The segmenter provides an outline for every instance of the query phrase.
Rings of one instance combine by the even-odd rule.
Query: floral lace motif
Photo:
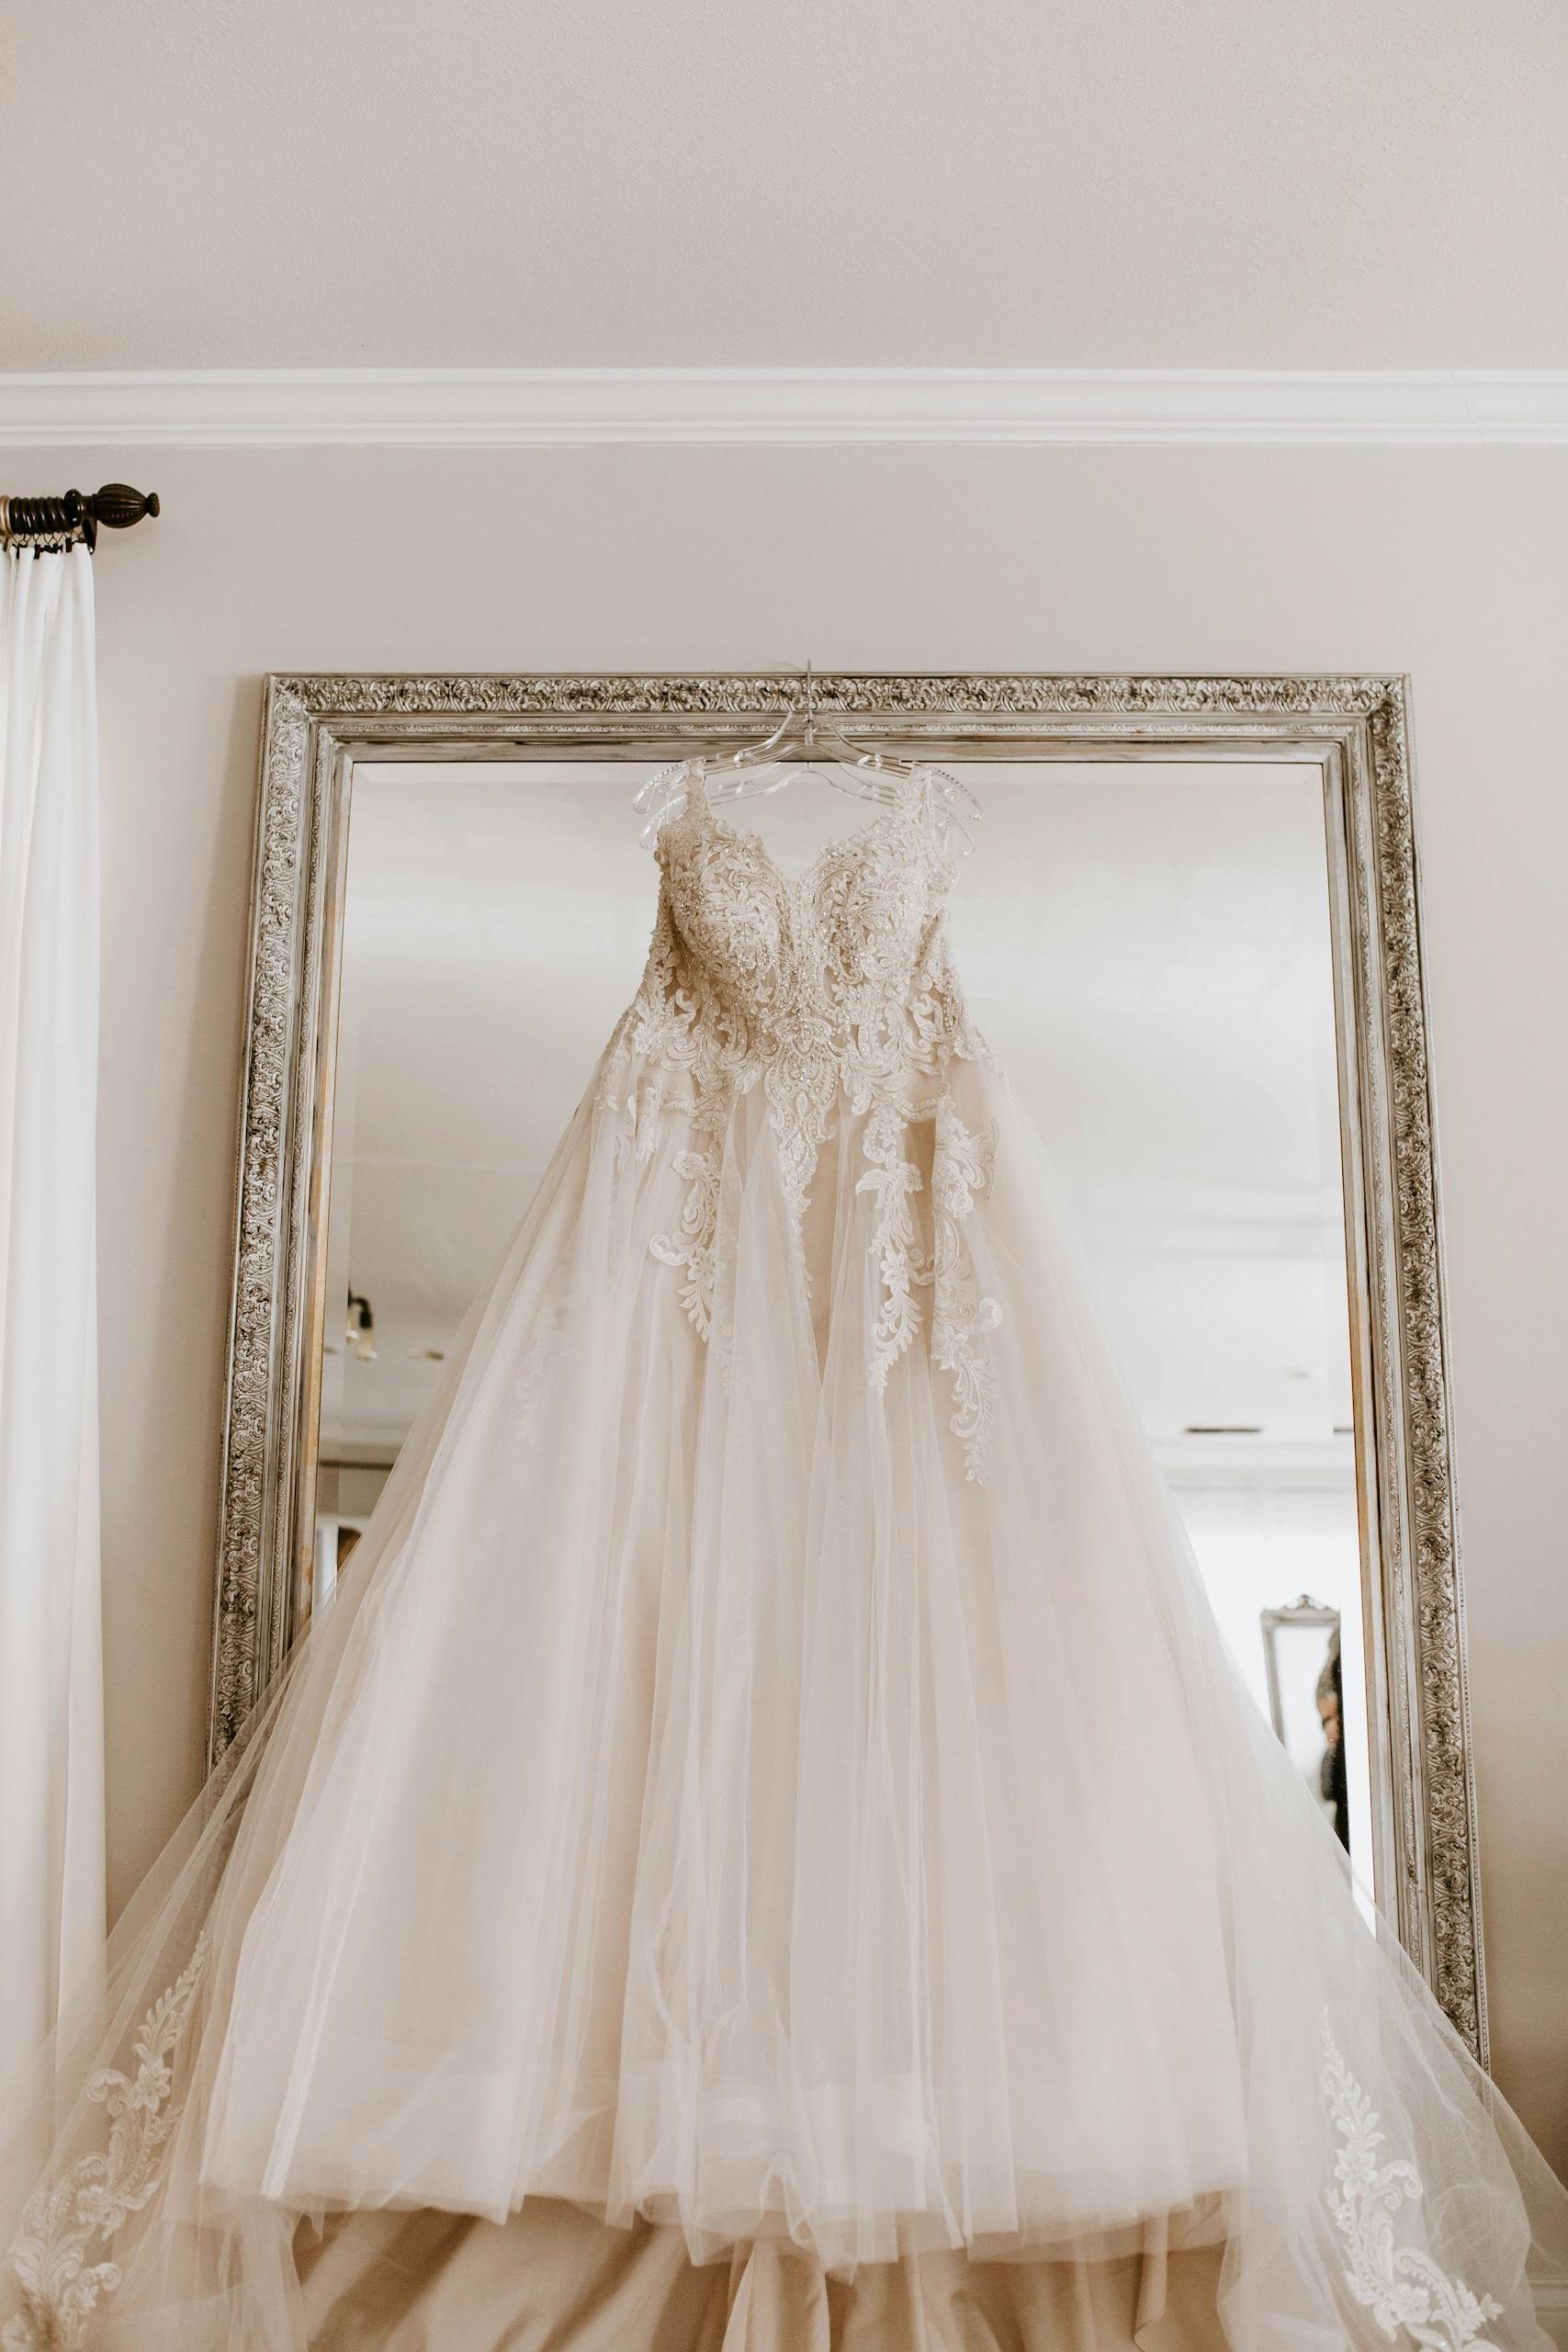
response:
[[[132,2046],[137,2066],[132,2077],[113,2070],[98,2073],[87,2084],[87,2098],[104,2105],[110,2125],[106,2151],[85,2154],[59,2175],[46,2177],[28,2200],[10,2257],[25,2295],[25,2308],[0,2334],[5,2352],[79,2352],[99,2298],[119,2285],[122,2272],[114,2262],[85,2263],[86,2251],[95,2233],[107,2245],[129,2215],[145,2208],[157,2189],[156,2154],[171,2137],[181,2109],[171,2102],[174,2052],[182,2033],[205,1966],[208,1937],[203,1929],[183,1974],[146,2012]]]
[[[971,1214],[976,1195],[991,1183],[997,1138],[994,1125],[977,1137],[967,1133],[945,1097],[938,1107],[933,1176],[935,1238],[931,1275],[934,1294],[931,1348],[939,1366],[953,1374],[957,1408],[949,1426],[962,1443],[967,1478],[984,1484],[983,1457],[992,1415],[993,1373],[988,1360],[976,1348],[976,1337],[997,1329],[1003,1317],[998,1300],[981,1295],[976,1283],[962,1272],[961,1221]]]
[[[705,1149],[678,1151],[673,1159],[674,1172],[688,1185],[678,1233],[653,1235],[649,1249],[662,1261],[684,1271],[680,1297],[688,1317],[704,1341],[711,1337],[717,1264],[716,1237],[722,1161],[722,1139],[716,1140]]]
[[[1321,2028],[1326,2060],[1322,2078],[1334,2122],[1344,2142],[1335,2159],[1335,2181],[1326,2199],[1349,2256],[1343,2275],[1356,2301],[1370,2311],[1382,2333],[1392,2340],[1404,2329],[1425,2352],[1494,2352],[1483,2329],[1489,2320],[1502,2316],[1502,2307],[1489,2297],[1477,2298],[1461,2280],[1451,2279],[1422,2248],[1393,2244],[1393,2216],[1404,2205],[1420,2200],[1424,2189],[1414,2165],[1403,2160],[1377,2161],[1384,2141],[1379,2115],[1335,2043],[1326,2015]]]
[[[961,1226],[991,1180],[996,1147],[995,1126],[976,1137],[964,1128],[946,1094],[904,1113],[879,1109],[866,1127],[865,1154],[874,1165],[856,1188],[878,1195],[879,1214],[872,1247],[879,1265],[885,1300],[874,1330],[872,1385],[885,1388],[891,1366],[912,1343],[922,1324],[918,1288],[932,1289],[931,1351],[938,1367],[953,1374],[956,1407],[949,1426],[961,1442],[967,1479],[984,1485],[984,1453],[992,1416],[993,1368],[974,1343],[977,1335],[995,1329],[1002,1320],[1001,1306],[964,1272]],[[934,1238],[929,1253],[919,1247],[911,1203],[922,1185],[919,1169],[901,1156],[905,1125],[926,1116],[935,1122],[931,1189]]]
[[[656,848],[662,876],[658,916],[641,987],[608,1046],[599,1099],[629,1121],[637,1159],[647,1159],[664,1110],[685,1112],[692,1139],[671,1162],[685,1189],[678,1227],[651,1238],[651,1254],[681,1272],[680,1302],[701,1339],[713,1335],[726,1141],[739,1101],[760,1088],[778,1148],[788,1207],[799,1226],[819,1156],[843,1108],[865,1119],[862,1190],[877,1195],[874,1250],[883,1295],[867,1376],[878,1389],[922,1329],[921,1290],[931,1291],[931,1359],[953,1376],[956,1408],[951,1425],[964,1450],[966,1476],[978,1481],[991,1412],[991,1369],[975,1342],[1001,1321],[1001,1307],[964,1272],[961,1225],[989,1182],[996,1138],[967,1134],[943,1084],[953,1057],[989,1057],[969,1022],[946,944],[945,909],[953,869],[938,853],[919,805],[921,781],[855,833],[827,844],[799,878],[785,876],[755,834],[739,831],[712,813],[700,762],[691,763],[683,808],[662,825]],[[935,1124],[930,1250],[921,1250],[912,1204],[923,1181],[907,1148],[908,1128],[928,1119]],[[627,1090],[632,1063],[643,1072]]]

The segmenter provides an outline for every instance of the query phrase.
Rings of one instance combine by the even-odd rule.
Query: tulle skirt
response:
[[[1568,2272],[1568,2201],[1386,1932],[1359,1917],[1337,1844],[1230,1667],[1177,1521],[1089,1312],[1039,1139],[988,1063],[954,1062],[942,1114],[910,1104],[915,1266],[946,1260],[964,1311],[957,1338],[916,1283],[902,1351],[886,1362],[887,1276],[862,1112],[841,1102],[802,1219],[762,1094],[741,1095],[716,1143],[672,1103],[641,1148],[639,1071],[589,1091],[321,1624],[118,1934],[111,1977],[17,2103],[0,2187],[18,2234],[14,2344],[169,2347],[693,2346],[790,2352],[810,2345],[1485,2345],[1542,2352],[1526,2270]],[[939,1233],[943,1119],[987,1143],[988,1173]],[[716,1187],[710,1256],[691,1215],[694,1182]]]

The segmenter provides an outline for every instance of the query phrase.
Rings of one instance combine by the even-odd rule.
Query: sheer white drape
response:
[[[51,2029],[62,2001],[101,1964],[105,1924],[104,1814],[96,1312],[95,1158],[99,947],[98,797],[92,557],[81,546],[62,553],[24,549],[0,557],[0,2080],[7,2079]]]

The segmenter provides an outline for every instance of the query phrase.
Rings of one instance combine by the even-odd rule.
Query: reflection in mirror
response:
[[[1320,1792],[1326,1746],[1316,1696],[1332,1623],[1340,1626],[1342,1829],[1359,1873],[1372,1878],[1363,1592],[1342,1201],[1339,1082],[1321,772],[1314,764],[995,761],[962,769],[987,812],[953,899],[954,948],[972,1011],[1056,1160],[1115,1351],[1186,1528],[1240,1674]],[[658,882],[629,802],[645,771],[620,762],[355,765],[347,862],[327,1234],[315,1547],[299,1605],[321,1607],[473,1299],[482,1293],[643,967]],[[805,781],[736,812],[795,872],[824,837],[862,821],[863,806]],[[1293,1619],[1289,1596],[1312,1594],[1317,1622]]]
[[[1261,1618],[1272,1725],[1311,1792],[1326,1811],[1342,1843],[1348,1844],[1348,1808],[1342,1731],[1341,1628],[1339,1611],[1324,1607],[1305,1593],[1286,1608],[1264,1610]]]

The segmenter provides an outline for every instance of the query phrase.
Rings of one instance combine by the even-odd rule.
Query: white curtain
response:
[[[0,560],[0,2084],[38,2050],[64,1999],[100,1966],[105,1928],[104,1810],[96,1313],[95,1157],[98,989],[98,797],[92,556],[78,546],[64,552],[7,551]]]

